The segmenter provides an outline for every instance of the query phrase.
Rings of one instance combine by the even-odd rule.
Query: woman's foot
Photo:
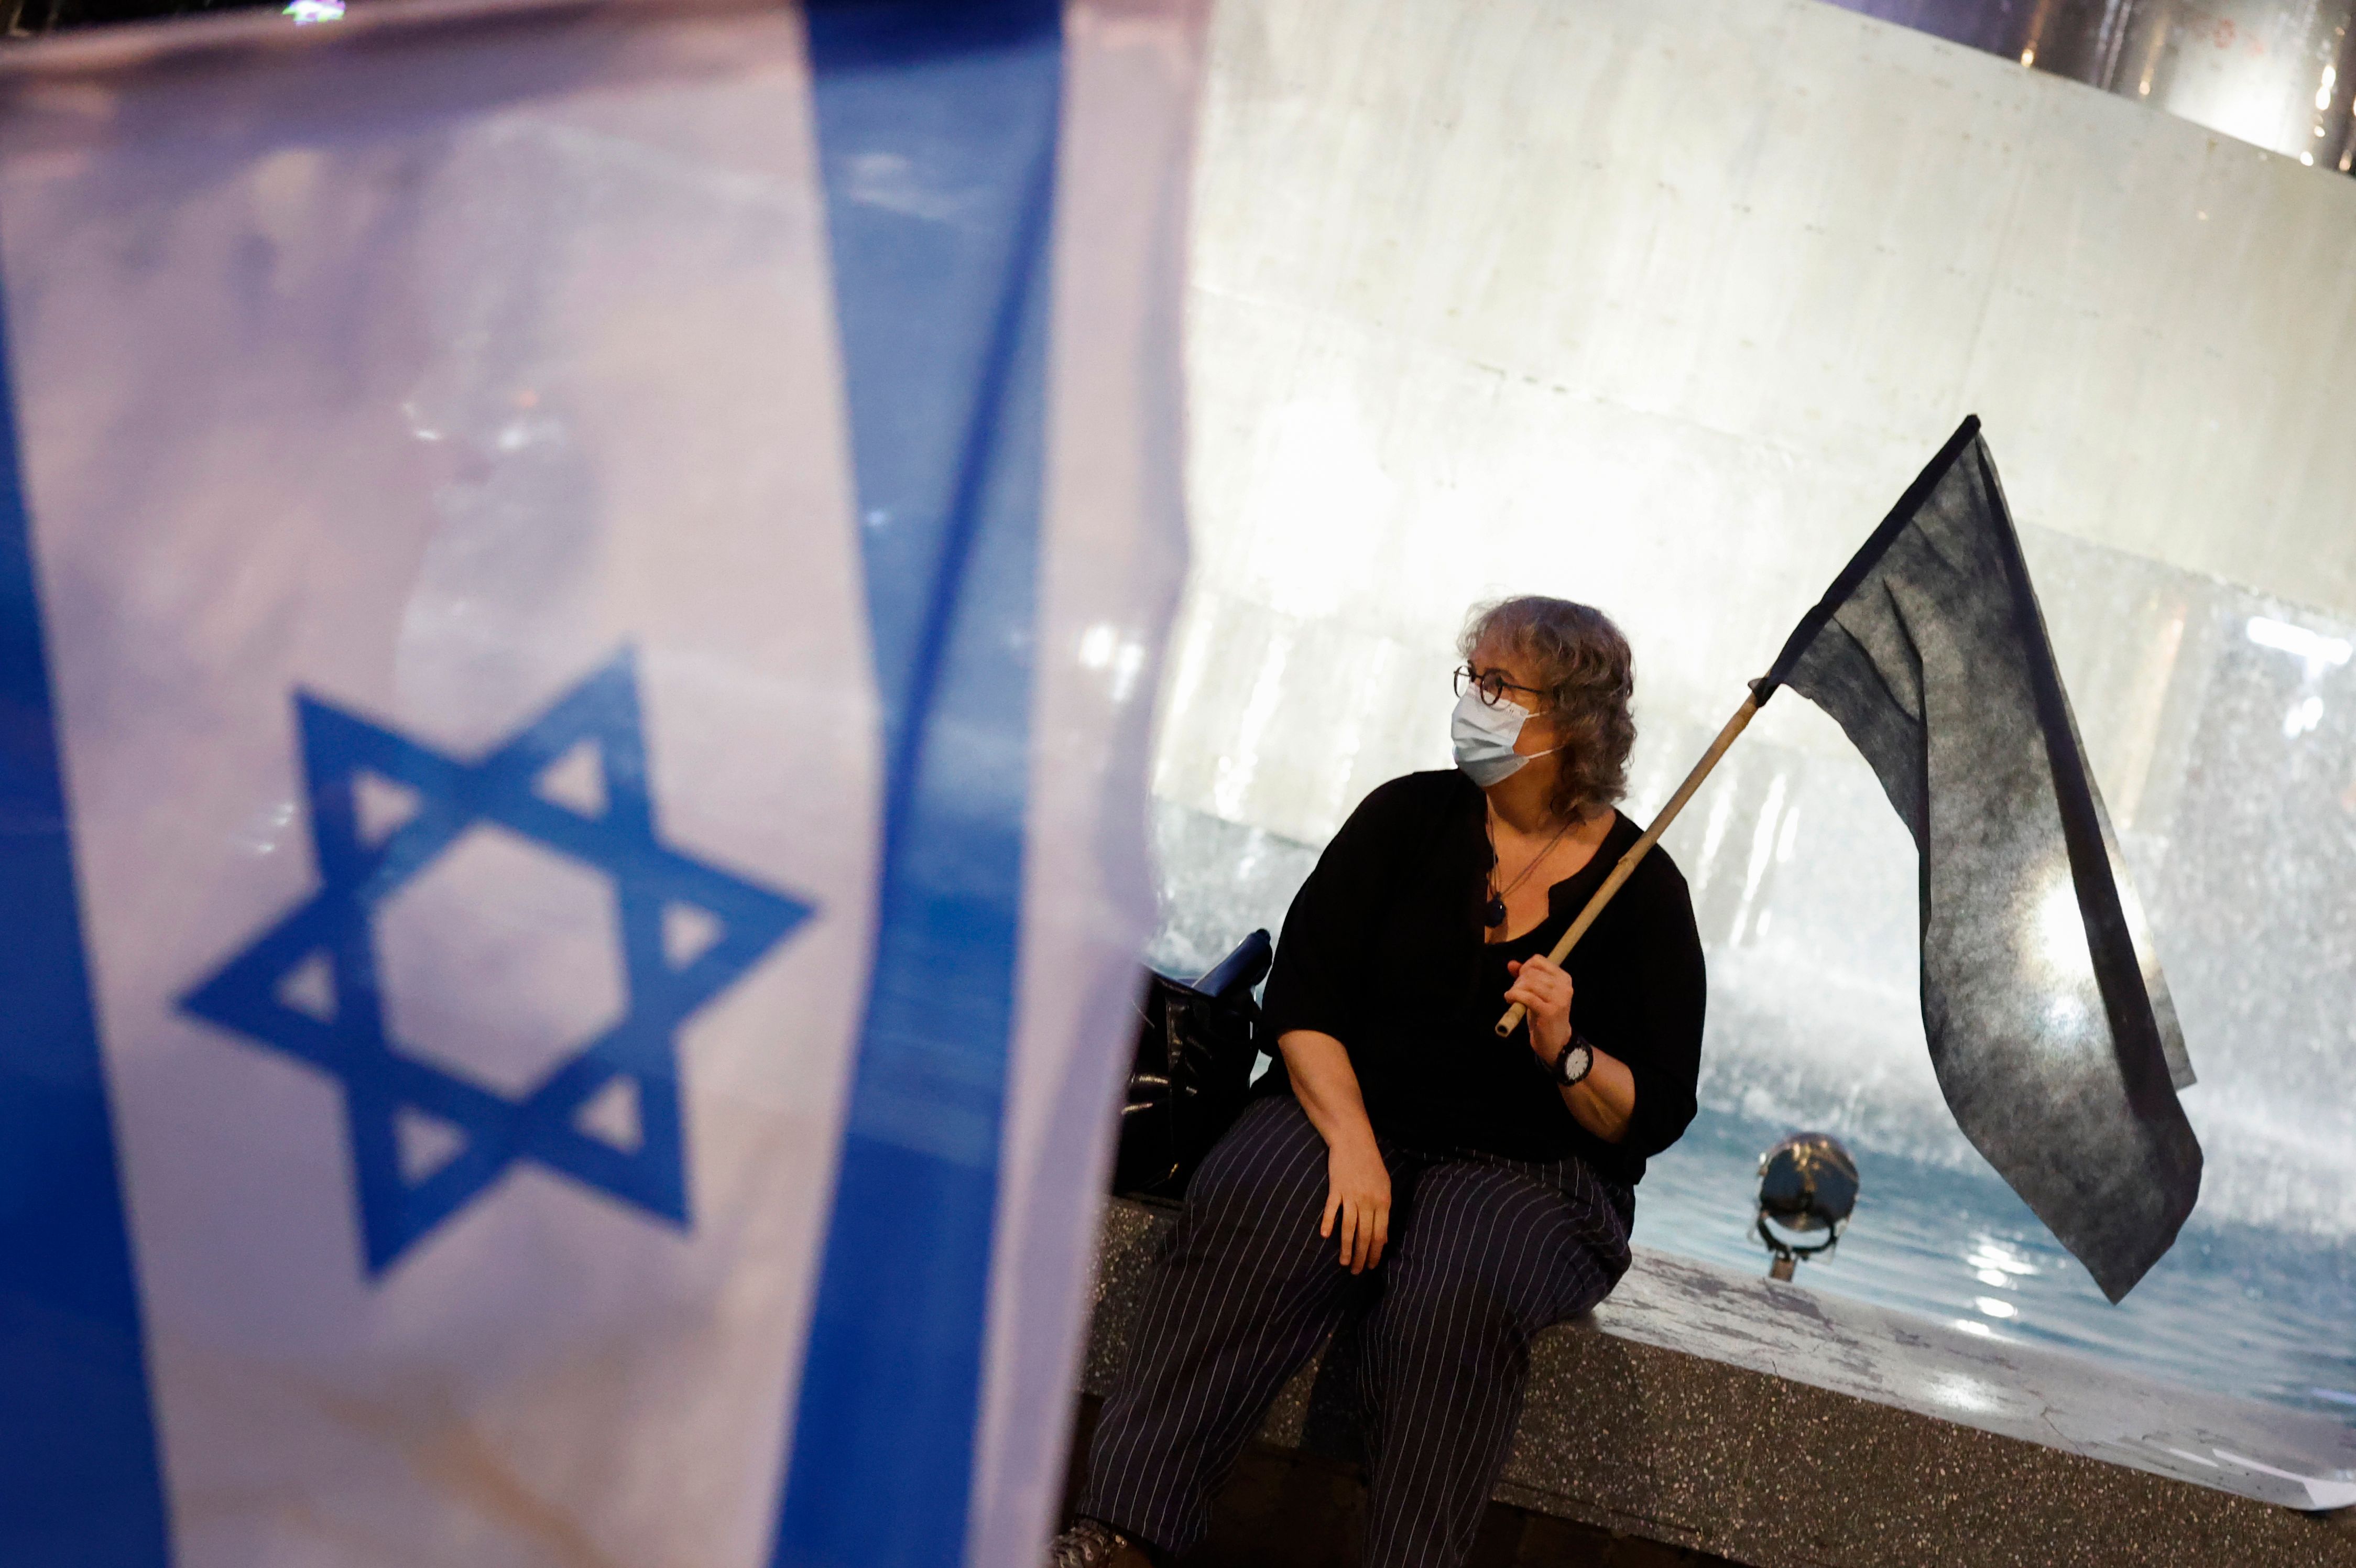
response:
[[[1081,1519],[1051,1543],[1048,1555],[1048,1568],[1151,1568],[1151,1560],[1138,1545],[1096,1520]]]

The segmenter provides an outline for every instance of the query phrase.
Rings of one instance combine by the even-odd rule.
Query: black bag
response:
[[[1269,931],[1256,930],[1214,969],[1191,983],[1150,971],[1140,1007],[1141,1028],[1123,1105],[1112,1189],[1120,1196],[1173,1200],[1181,1196],[1196,1165],[1237,1117],[1249,1092],[1258,1012],[1250,993],[1273,962]]]

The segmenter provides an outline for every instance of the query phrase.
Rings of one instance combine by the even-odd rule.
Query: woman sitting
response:
[[[1278,1391],[1337,1326],[1357,1316],[1368,1455],[1367,1564],[1462,1563],[1508,1452],[1537,1332],[1593,1307],[1628,1268],[1634,1184],[1693,1117],[1706,987],[1703,962],[1684,879],[1663,851],[1651,853],[1561,967],[1545,956],[1640,831],[1615,810],[1633,739],[1631,650],[1611,620],[1588,606],[1529,596],[1478,611],[1463,635],[1452,731],[1458,771],[1411,774],[1376,789],[1333,838],[1290,908],[1265,994],[1265,1024],[1281,1056],[1255,1101],[1200,1166],[1140,1305],[1132,1352],[1096,1427],[1078,1523],[1055,1544],[1056,1568],[1170,1560],[1205,1534],[1212,1500]],[[1527,1026],[1501,1040],[1494,1026],[1509,1003],[1527,1008]]]

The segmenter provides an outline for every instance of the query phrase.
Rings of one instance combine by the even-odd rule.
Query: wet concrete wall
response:
[[[2024,533],[2082,727],[2154,925],[2204,1082],[2186,1101],[2211,1153],[2207,1213],[2339,1237],[2356,1232],[2356,1033],[2330,977],[2356,970],[2356,182],[2014,62],[1810,0],[1380,0],[1346,7],[1267,0],[1221,9],[1200,177],[1192,313],[1194,582],[1168,668],[1155,782],[1177,935],[1202,950],[1275,918],[1307,858],[1373,784],[1444,761],[1451,642],[1468,602],[1515,589],[1587,598],[1619,617],[1638,650],[1640,730],[1631,812],[1656,807],[1809,603],[1964,413],[1982,414]],[[1968,1163],[1931,1079],[1916,1017],[1912,846],[1837,730],[1803,701],[1772,703],[1668,843],[1696,890],[1714,980],[1708,1096],[1879,1146]]]

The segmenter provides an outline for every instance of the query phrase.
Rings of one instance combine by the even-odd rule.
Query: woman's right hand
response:
[[[1330,1239],[1340,1231],[1339,1262],[1356,1274],[1377,1264],[1387,1243],[1392,1187],[1346,1049],[1338,1038],[1316,1030],[1284,1030],[1278,1040],[1296,1097],[1329,1148],[1329,1187],[1320,1235]]]
[[[1340,1231],[1339,1262],[1355,1274],[1378,1264],[1387,1241],[1391,1202],[1390,1176],[1369,1131],[1363,1138],[1345,1138],[1329,1146],[1329,1191],[1320,1234],[1329,1238]]]

